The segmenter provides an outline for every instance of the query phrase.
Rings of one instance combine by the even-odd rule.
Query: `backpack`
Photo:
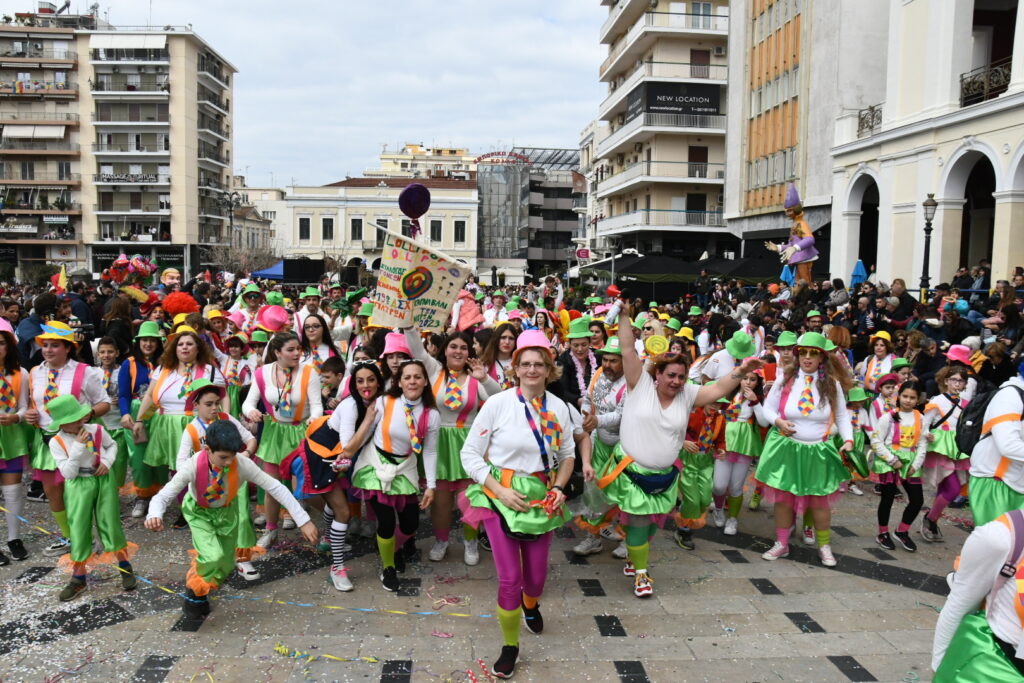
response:
[[[960,452],[970,454],[979,441],[988,436],[991,432],[983,433],[983,429],[987,407],[1000,390],[999,389],[977,394],[963,410],[956,431],[956,444]],[[1023,402],[1024,402],[1024,390],[1012,384]]]

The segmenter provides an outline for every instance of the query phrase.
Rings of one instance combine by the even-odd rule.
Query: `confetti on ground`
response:
[[[274,648],[274,652],[287,657],[307,661],[305,662],[310,663],[321,659],[340,662],[356,662],[379,663],[380,659],[370,656],[360,656],[349,658],[342,657],[326,654],[314,654],[289,648],[281,643],[277,643]]]
[[[453,638],[454,634],[450,632],[445,632],[434,629],[431,633],[432,636],[440,638]]]

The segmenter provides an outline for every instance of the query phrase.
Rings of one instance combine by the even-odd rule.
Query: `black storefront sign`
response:
[[[639,85],[627,95],[626,121],[631,120],[643,113],[650,113],[688,115],[715,115],[720,113],[721,88],[717,85],[684,83],[648,82]]]

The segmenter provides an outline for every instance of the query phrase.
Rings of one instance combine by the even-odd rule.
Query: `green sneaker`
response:
[[[681,548],[687,550],[694,550],[695,546],[692,537],[692,532],[688,529],[677,528],[674,535],[677,545]]]
[[[761,501],[761,495],[756,493],[751,497],[748,506],[748,510],[755,511],[759,509]]]
[[[59,595],[59,600],[63,602],[69,601],[73,599],[86,589],[86,582],[82,579],[72,578],[68,584],[62,589]]]

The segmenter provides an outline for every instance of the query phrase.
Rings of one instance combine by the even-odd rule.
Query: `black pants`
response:
[[[923,489],[921,483],[911,483],[904,480],[903,487],[908,497],[908,502],[902,517],[902,522],[908,525],[912,524],[920,512],[923,505]],[[898,491],[896,483],[880,484],[881,495],[877,515],[879,526],[884,527],[888,526],[892,506]]]
[[[384,539],[395,537],[396,521],[403,534],[414,538],[418,527],[419,517],[419,507],[414,504],[407,505],[403,510],[399,511],[374,499],[369,502],[377,518],[377,535]]]

